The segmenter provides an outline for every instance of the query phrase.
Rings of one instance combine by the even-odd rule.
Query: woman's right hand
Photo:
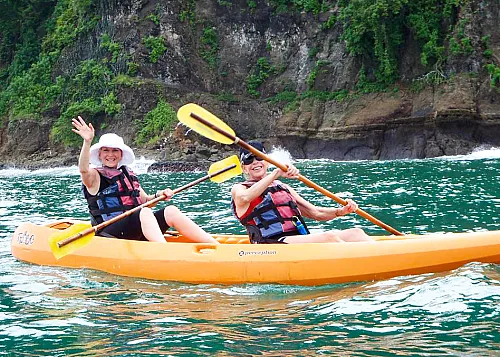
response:
[[[299,171],[296,167],[290,164],[291,165],[287,165],[287,171],[282,171],[281,169],[277,168],[274,170],[276,177],[275,175],[276,178],[281,177],[292,179],[294,179],[298,178],[300,172]]]
[[[160,190],[155,193],[155,198],[163,196],[165,201],[167,201],[171,199],[174,194],[173,190],[172,190],[168,188],[166,189]]]
[[[81,116],[80,117],[79,115],[77,119],[73,118],[72,120],[72,124],[74,128],[71,130],[81,136],[84,140],[85,141],[91,143],[95,135],[95,131],[91,123],[87,124]]]

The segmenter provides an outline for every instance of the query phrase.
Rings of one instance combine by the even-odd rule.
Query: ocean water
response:
[[[382,281],[312,287],[250,284],[232,286],[214,285],[198,285],[120,277],[92,270],[37,266],[17,261],[10,253],[10,242],[13,231],[24,221],[42,224],[66,217],[87,219],[85,204],[82,198],[77,167],[32,171],[11,169],[0,172],[0,356],[267,356],[500,356],[500,265],[472,263],[450,272],[400,277]],[[477,150],[469,155],[420,160],[334,162],[326,160],[308,160],[295,163],[306,177],[344,198],[353,198],[366,211],[382,221],[405,233],[464,232],[500,229],[500,149]],[[205,182],[174,197],[172,201],[204,228],[214,233],[242,233],[242,229],[231,215],[229,193],[233,180],[220,184]],[[152,174],[145,173],[150,161],[141,159],[135,167],[147,192],[166,187],[176,188],[202,176],[204,172]],[[309,222],[313,229],[362,227],[370,234],[386,234],[382,229],[354,214],[328,222]],[[319,205],[336,204],[297,181],[291,183],[300,194]]]

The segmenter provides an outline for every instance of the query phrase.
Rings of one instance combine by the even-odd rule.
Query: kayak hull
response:
[[[20,225],[13,234],[11,242],[11,252],[18,260],[40,265],[93,269],[124,276],[192,283],[236,284],[251,283],[274,283],[300,285],[318,285],[362,281],[380,280],[398,276],[447,271],[457,268],[469,262],[500,263],[500,231],[414,235],[399,237],[374,237],[376,242],[359,242],[355,243],[248,245],[248,237],[237,235],[214,235],[222,244],[218,245],[186,242],[180,237],[166,237],[169,244],[123,240],[95,236],[89,244],[57,260],[49,247],[48,238],[53,234],[67,228],[78,221],[64,220],[43,226],[27,223]]]

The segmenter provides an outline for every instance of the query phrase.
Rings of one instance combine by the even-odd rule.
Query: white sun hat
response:
[[[125,165],[125,166],[130,165],[135,161],[135,156],[132,149],[124,143],[123,138],[113,133],[108,133],[101,136],[98,143],[91,146],[90,151],[90,163],[96,166],[101,166],[102,164],[99,158],[99,151],[102,147],[117,148],[122,151],[122,158],[118,165],[118,167]]]

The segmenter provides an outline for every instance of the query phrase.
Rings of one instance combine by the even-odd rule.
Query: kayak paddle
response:
[[[286,172],[287,167],[274,160],[270,157],[255,148],[236,136],[234,130],[214,115],[203,108],[193,103],[190,103],[183,106],[179,109],[177,114],[179,121],[187,126],[201,135],[224,144],[236,144]],[[347,202],[324,188],[316,184],[299,173],[298,179],[310,187],[318,191],[328,197],[345,206]],[[361,209],[357,208],[356,213],[382,228],[395,235],[402,236],[402,233],[372,216]]]
[[[97,231],[121,219],[126,217],[143,208],[151,206],[163,200],[166,196],[162,195],[121,214],[95,226],[92,226],[88,223],[83,223],[75,224],[69,228],[63,231],[54,233],[48,240],[51,249],[56,259],[58,259],[88,244],[92,239]],[[209,179],[214,182],[221,183],[242,173],[238,156],[234,155],[212,164],[209,169],[207,175],[191,182],[174,190],[173,193],[176,194]]]

